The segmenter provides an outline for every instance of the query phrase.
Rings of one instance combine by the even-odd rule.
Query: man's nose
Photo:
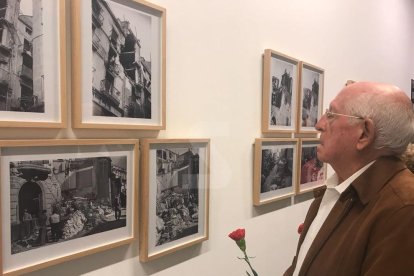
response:
[[[318,121],[315,126],[315,128],[317,131],[321,131],[321,133],[324,129],[324,127],[323,127],[326,122],[326,119],[325,114],[323,114]]]

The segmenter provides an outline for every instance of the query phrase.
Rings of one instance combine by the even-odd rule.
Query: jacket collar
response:
[[[404,162],[397,157],[381,157],[362,174],[353,181],[350,186],[354,188],[362,204],[366,205],[382,188],[394,175],[402,170],[406,169]]]

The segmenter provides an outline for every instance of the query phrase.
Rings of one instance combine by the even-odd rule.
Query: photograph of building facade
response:
[[[315,126],[318,120],[319,100],[319,84],[320,74],[313,71],[307,69],[303,69],[302,84],[303,82],[302,97],[302,124],[300,125],[307,127],[311,127]]]
[[[270,125],[277,126],[292,126],[292,99],[293,79],[292,77],[293,65],[273,59],[272,61],[271,90],[271,104]]]
[[[99,0],[92,0],[92,27],[93,75],[92,84],[93,116],[125,117],[151,119],[151,62],[150,57],[144,57],[143,48],[149,49],[151,45],[145,45],[139,37],[150,34],[151,18],[147,15],[134,11],[131,17],[131,9],[109,1]],[[138,28],[141,33],[136,33]]]
[[[40,113],[44,113],[44,90],[43,83],[44,79],[43,66],[42,37],[42,0],[0,0],[0,111],[35,112]]]
[[[184,149],[160,149],[156,151],[157,157],[157,188],[156,211],[157,215],[156,224],[156,246],[175,240],[197,233],[198,233],[199,187],[199,171],[200,161],[198,149]]]
[[[77,238],[126,226],[126,181],[127,177],[126,164],[126,156],[114,157],[102,157],[67,159],[26,161],[10,162],[10,188],[11,250],[14,254],[55,243]]]

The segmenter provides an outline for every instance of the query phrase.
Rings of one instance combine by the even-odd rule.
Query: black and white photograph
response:
[[[44,96],[45,98],[44,89],[43,50],[43,21],[42,16],[43,4],[41,0],[16,0],[12,1],[0,1],[1,46],[2,50],[0,54],[0,111],[44,113],[45,111]]]
[[[151,260],[204,241],[208,239],[209,219],[209,139],[143,139],[141,146],[142,157],[141,162],[141,179],[142,187],[141,194],[143,195],[141,208],[143,213],[141,221],[143,225],[140,232],[140,260],[144,262]]]
[[[134,240],[137,217],[137,200],[136,196],[138,175],[137,169],[139,140],[133,139],[37,139],[33,140],[0,140],[0,193],[1,261],[3,275],[19,275],[106,250],[130,243]]]
[[[278,59],[276,58],[272,58],[271,77],[271,102],[270,125],[273,126],[292,126],[294,119],[292,122],[292,110],[295,110],[295,103],[292,98],[293,84],[294,86],[293,78],[296,67],[294,65]]]
[[[127,183],[126,156],[103,157],[47,160],[30,160],[10,162],[10,194],[11,248],[11,254],[14,254],[99,233],[126,226],[126,207]]]
[[[297,171],[295,166],[297,161],[297,139],[267,138],[257,138],[255,142],[254,176],[253,197],[255,206],[283,198],[287,196],[293,195],[295,188],[297,175]]]
[[[165,129],[166,116],[165,111],[165,55],[166,51],[165,30],[166,26],[165,9],[151,3],[141,0],[74,0],[71,6],[74,17],[72,23],[73,33],[72,49],[80,54],[73,57],[73,66],[75,73],[73,77],[73,91],[74,103],[72,107],[73,124],[75,128],[148,129]],[[84,28],[87,24],[93,28]]]
[[[304,63],[302,63],[301,86],[301,92],[300,115],[301,120],[300,125],[300,130],[315,131],[314,127],[322,114],[322,110],[323,86],[323,77],[324,73],[322,69],[317,68]]]
[[[156,246],[194,234],[198,232],[198,214],[199,206],[198,193],[199,187],[198,183],[199,179],[199,156],[197,148],[191,148],[185,149],[181,148],[157,149],[157,189],[156,208],[157,218],[155,231],[157,239]]]
[[[293,58],[269,49],[266,49],[264,55],[263,85],[262,122],[262,132],[292,132],[296,131],[297,121],[297,111],[296,107],[298,86],[298,67],[299,61]]]
[[[93,97],[93,116],[144,118],[150,119],[152,115],[151,104],[151,53],[151,31],[151,17],[131,8],[109,0],[92,0],[92,23],[93,79],[92,89]]]
[[[287,148],[274,146],[272,147],[262,147],[261,182],[261,187],[260,192],[264,193],[285,188],[292,187],[293,175],[293,148]]]

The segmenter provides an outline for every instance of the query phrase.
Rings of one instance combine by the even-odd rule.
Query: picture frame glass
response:
[[[269,118],[268,130],[296,130],[296,108],[295,108],[297,100],[297,64],[277,55],[271,54],[271,63],[269,91],[269,107],[270,114],[268,114]]]
[[[296,168],[297,144],[294,142],[263,142],[261,149],[261,159],[260,170],[261,176],[260,181],[260,201],[264,201],[288,195],[293,195],[296,181]]]
[[[4,272],[17,270],[104,246],[123,240],[132,239],[134,219],[133,212],[135,187],[134,186],[134,156],[133,145],[85,145],[75,146],[2,147],[0,166],[1,171],[2,251]]]
[[[149,203],[148,226],[148,256],[156,255],[163,252],[206,237],[207,235],[207,225],[208,201],[207,203],[208,185],[207,171],[208,165],[208,150],[205,143],[181,143],[163,144],[151,144],[149,152]]]
[[[0,90],[0,126],[5,122],[16,122],[15,127],[28,122],[45,124],[62,122],[62,79],[62,64],[61,55],[64,55],[64,45],[61,45],[61,37],[60,28],[63,23],[61,19],[61,1],[44,1],[23,0],[19,1],[9,1],[5,8],[5,20],[10,23],[10,27],[4,27],[2,35],[5,39],[2,43],[3,49],[0,67],[0,80],[2,84]],[[15,41],[20,43],[16,48]]]
[[[136,1],[89,0],[79,2],[82,25],[89,25],[93,28],[81,28],[80,35],[81,41],[82,58],[80,64],[82,73],[81,84],[81,104],[82,124],[97,124],[102,125],[109,124],[124,125],[159,126],[163,125],[163,66],[165,66],[163,58],[163,20],[160,13]]]

